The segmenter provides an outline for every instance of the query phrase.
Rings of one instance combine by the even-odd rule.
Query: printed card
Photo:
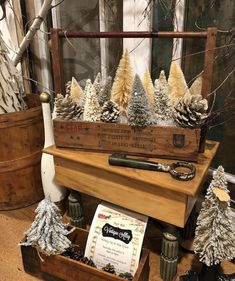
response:
[[[117,274],[129,272],[134,275],[139,263],[140,255],[145,231],[147,223],[148,217],[119,207],[108,203],[103,203],[98,206],[94,217],[92,223],[88,238],[85,252],[85,256],[92,259],[96,263],[97,268],[101,268],[110,263],[114,266]]]

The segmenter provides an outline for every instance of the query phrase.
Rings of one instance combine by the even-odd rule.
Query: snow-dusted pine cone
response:
[[[74,102],[73,102],[71,97],[67,94],[64,96],[60,94],[58,94],[55,100],[56,112],[56,117],[60,119],[69,120],[79,120],[83,112],[83,108],[78,105]]]
[[[205,121],[208,116],[207,112],[208,108],[208,103],[206,99],[202,99],[202,95],[196,95],[186,94],[185,96],[180,99],[179,100],[175,106],[173,112],[173,117],[175,121],[180,127],[187,128],[197,128],[201,126]]]
[[[120,113],[119,106],[114,102],[110,100],[111,101],[106,101],[103,106],[101,112],[101,121],[108,123],[117,123],[119,120]]]

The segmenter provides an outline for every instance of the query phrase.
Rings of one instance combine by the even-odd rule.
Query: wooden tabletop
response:
[[[111,172],[126,178],[136,180],[145,184],[150,184],[153,186],[159,187],[188,195],[194,197],[196,196],[199,190],[200,186],[206,175],[208,169],[218,149],[219,143],[214,141],[207,141],[204,153],[199,155],[198,162],[194,164],[196,168],[196,175],[194,179],[189,181],[180,181],[173,178],[171,176],[169,173],[157,172],[121,167],[111,166],[108,163],[108,157],[110,154],[101,153],[83,152],[74,149],[56,148],[55,146],[51,146],[44,149],[43,152],[65,159],[82,164],[86,166],[95,167],[105,171]],[[169,163],[178,162],[175,160],[159,159],[155,158],[151,158],[151,162],[152,161],[163,163]]]

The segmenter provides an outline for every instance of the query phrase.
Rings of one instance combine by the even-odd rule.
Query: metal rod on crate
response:
[[[137,32],[133,31],[123,32],[87,32],[65,31],[59,31],[59,37],[66,38],[207,38],[207,32],[148,32],[143,31]]]

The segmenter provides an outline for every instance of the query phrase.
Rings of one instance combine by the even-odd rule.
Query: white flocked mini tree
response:
[[[200,261],[208,267],[212,267],[224,260],[231,260],[235,255],[235,232],[234,225],[231,218],[230,199],[228,193],[227,184],[223,167],[219,166],[217,170],[213,174],[213,179],[208,189],[199,215],[197,221],[197,225],[195,233],[194,248],[195,253],[199,254]]]
[[[63,223],[59,208],[48,198],[44,198],[38,205],[35,211],[37,214],[33,222],[30,227],[25,234],[25,240],[19,244],[26,246],[33,246],[39,251],[46,255],[54,255],[62,253],[71,246],[71,241],[66,236],[75,229],[68,230],[68,225]]]
[[[154,109],[156,116],[158,122],[165,121],[172,119],[172,108],[168,94],[168,84],[166,79],[165,72],[162,70],[160,73],[159,77],[160,78],[155,80],[154,87],[154,100],[155,104]]]
[[[96,91],[93,85],[92,84],[89,88],[89,91],[87,92],[85,101],[84,108],[83,120],[93,122],[100,121],[101,113],[101,109],[99,104],[98,99],[96,92]]]

